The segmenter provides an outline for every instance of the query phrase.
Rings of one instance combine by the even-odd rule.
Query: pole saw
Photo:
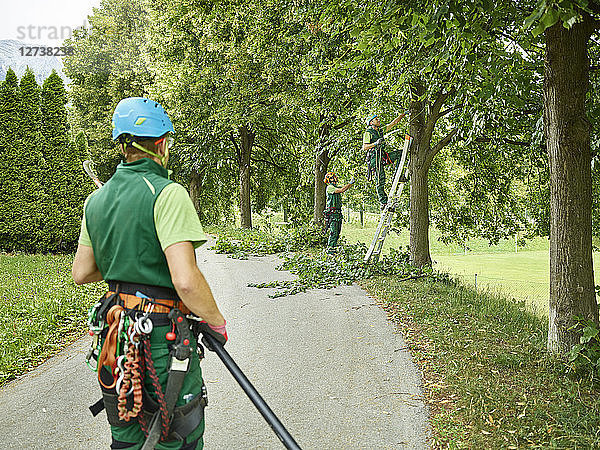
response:
[[[208,333],[203,333],[203,336],[231,374],[238,383],[286,448],[292,450],[301,450],[301,448],[296,442],[282,423],[274,413],[229,354],[221,343]],[[94,170],[92,161],[88,160],[83,162],[83,167],[86,173],[92,180],[99,189],[104,184],[99,180]]]
[[[102,183],[98,178],[94,170],[93,166],[93,162],[91,160],[87,160],[83,162],[83,166],[84,170],[89,177],[91,178],[98,188],[102,187]]]

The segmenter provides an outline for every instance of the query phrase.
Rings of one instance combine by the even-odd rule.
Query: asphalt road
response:
[[[214,254],[204,246],[198,253],[198,261],[228,322],[229,341],[226,348],[278,417],[303,449],[412,449],[427,448],[428,414],[420,395],[419,376],[401,336],[387,320],[384,312],[357,286],[345,286],[330,290],[319,290],[277,299],[266,297],[272,290],[247,287],[247,283],[291,278],[289,273],[274,270],[279,262],[274,256],[241,261]],[[85,366],[84,359],[90,338],[86,336],[30,373],[8,384],[0,392],[0,449],[100,449],[109,447],[109,432],[104,413],[94,419],[86,408],[100,397],[94,373]],[[208,352],[202,366],[209,393],[209,405],[206,410],[205,448],[209,450],[228,449],[278,449],[284,447],[215,354]]]

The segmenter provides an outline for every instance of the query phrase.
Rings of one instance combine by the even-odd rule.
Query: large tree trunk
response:
[[[419,163],[418,159],[411,159],[410,184],[410,254],[409,256],[411,264],[418,267],[423,267],[432,263],[429,248],[429,208],[428,185],[428,172],[429,168],[422,163]]]
[[[410,107],[410,134],[413,138],[410,150],[410,159],[409,163],[410,175],[410,252],[409,257],[411,264],[420,267],[431,264],[431,258],[429,248],[429,209],[428,186],[428,172],[431,162],[427,156],[431,150],[430,145],[431,136],[426,132],[426,103],[422,100],[425,86],[419,81],[412,81],[412,97]]]
[[[544,113],[545,131],[549,156],[551,187],[550,260],[550,303],[548,347],[553,352],[564,353],[579,342],[579,336],[571,327],[575,324],[574,317],[579,316],[598,321],[598,308],[594,286],[591,229],[591,182],[590,125],[585,112],[585,101],[589,78],[589,62],[587,54],[587,43],[593,30],[592,21],[587,15],[584,22],[576,25],[570,30],[565,29],[560,21],[545,32],[546,44],[544,91]]]
[[[439,151],[449,144],[458,130],[456,127],[432,147],[431,143],[434,130],[438,120],[452,109],[441,112],[442,107],[450,96],[454,95],[455,91],[453,88],[445,92],[439,92],[431,104],[424,100],[425,94],[425,87],[421,79],[416,78],[411,83],[410,126],[410,135],[414,138],[411,145],[409,166],[410,174],[410,252],[409,257],[410,263],[418,267],[432,264],[429,247],[429,208],[428,185],[428,172],[435,157]]]
[[[250,198],[250,158],[255,135],[247,126],[243,126],[238,129],[240,136],[239,176],[240,186],[240,193],[239,202],[241,218],[241,228],[252,228],[252,222]]]
[[[201,178],[199,172],[193,171],[190,177],[190,183],[189,194],[197,213],[200,215],[201,213],[199,200],[201,196]]]
[[[325,192],[326,188],[324,181],[324,177],[327,172],[330,159],[328,151],[328,146],[324,145],[326,140],[330,133],[330,128],[327,124],[323,124],[319,130],[319,138],[316,151],[316,155],[314,171],[315,180],[314,181],[314,209],[313,220],[315,224],[321,224],[323,219],[323,212],[325,208],[326,200]]]

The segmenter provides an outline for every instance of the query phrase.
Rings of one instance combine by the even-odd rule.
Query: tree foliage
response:
[[[24,74],[19,84],[16,75],[10,70],[0,88],[0,123],[2,137],[0,141],[0,204],[0,250],[5,251],[47,252],[72,251],[76,246],[84,197],[89,193],[80,168],[82,160],[77,153],[70,138],[66,107],[66,96],[63,80],[54,72],[45,80],[42,90],[35,80],[35,75],[29,70]]]
[[[143,52],[143,46],[148,18],[141,1],[107,0],[89,16],[89,26],[74,30],[73,38],[66,41],[64,45],[73,49],[73,54],[64,58],[65,73],[70,79],[69,98],[73,107],[71,113],[76,132],[83,131],[89,144],[89,150],[97,168],[100,179],[105,181],[111,176],[120,160],[120,155],[111,138],[111,119],[113,110],[120,100],[127,97],[147,95],[147,88],[152,79]]]
[[[68,121],[66,105],[67,97],[63,81],[54,71],[44,82],[41,91],[41,111],[42,115],[41,126],[43,141],[43,154],[47,169],[44,178],[44,190],[47,196],[47,209],[44,227],[45,251],[54,252],[72,250],[77,242],[84,200],[94,186],[85,178],[85,174],[82,168],[82,163],[88,156],[87,149],[75,143],[72,138]]]
[[[239,183],[238,193],[243,226],[251,226],[248,207],[251,192],[254,207],[259,210],[297,187],[294,179],[300,164],[295,141],[298,127],[297,113],[287,106],[290,96],[298,87],[298,50],[303,44],[291,38],[300,25],[280,1],[249,2],[231,1],[178,3],[166,2],[153,3],[150,10],[153,26],[147,48],[156,58],[152,68],[157,78],[153,91],[172,106],[178,126],[178,140],[185,142],[185,160],[199,162],[188,168],[202,172],[203,180],[199,201],[207,205],[229,206],[233,204],[234,185]],[[224,186],[215,192],[206,188],[216,185]]]

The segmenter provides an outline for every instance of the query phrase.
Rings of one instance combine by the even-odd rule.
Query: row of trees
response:
[[[82,134],[76,141],[71,138],[66,109],[67,97],[62,79],[54,71],[39,88],[32,70],[27,70],[19,82],[15,73],[9,68],[5,79],[0,85],[0,251],[49,252],[72,251],[76,246],[84,199],[91,192],[90,183],[85,181],[81,164],[86,155],[85,141]]]
[[[91,28],[74,34],[74,55],[65,59],[66,72],[73,81],[72,92],[76,123],[86,133],[105,177],[113,170],[117,155],[110,156],[110,112],[122,97],[145,94],[164,102],[174,119],[177,133],[176,171],[188,183],[200,214],[207,221],[230,215],[234,197],[238,195],[243,227],[252,227],[251,207],[282,206],[296,217],[320,220],[324,204],[323,174],[332,168],[346,174],[365,168],[361,149],[362,120],[371,110],[391,118],[402,109],[410,112],[406,127],[414,139],[410,157],[409,213],[411,260],[416,266],[430,264],[428,233],[432,218],[447,240],[463,240],[474,234],[496,241],[522,230],[550,237],[552,251],[550,347],[562,352],[578,339],[571,329],[576,315],[598,320],[591,257],[592,216],[591,127],[585,111],[597,103],[597,95],[588,93],[588,46],[597,53],[592,37],[598,26],[599,11],[585,0],[498,3],[481,0],[390,3],[377,9],[355,0],[328,2],[273,0],[168,1],[106,0],[90,19]],[[347,201],[373,201],[373,189],[360,179],[359,188],[347,192]]]
[[[266,206],[288,206],[294,216],[305,219],[311,208],[314,221],[320,221],[324,205],[324,173],[331,169],[342,171],[342,178],[366,171],[361,146],[363,119],[370,110],[391,118],[400,110],[412,111],[410,121],[402,125],[415,136],[411,206],[413,262],[418,265],[431,263],[427,238],[429,211],[447,240],[463,241],[475,233],[493,241],[523,231],[548,233],[548,166],[541,138],[542,59],[522,55],[522,44],[508,43],[498,33],[470,42],[466,22],[458,30],[438,32],[445,40],[427,38],[419,29],[433,26],[425,10],[413,24],[413,13],[391,9],[388,15],[350,4],[289,4],[283,1],[162,3],[150,6],[143,3],[110,0],[90,20],[93,28],[79,32],[72,43],[77,52],[66,60],[66,73],[74,80],[73,97],[78,126],[86,132],[105,178],[113,171],[118,158],[109,139],[110,111],[124,95],[150,95],[166,103],[177,125],[177,158],[174,167],[190,187],[204,221],[230,215],[237,195],[244,226],[251,226],[250,203],[256,211]],[[360,177],[358,187],[345,196],[350,204],[376,204],[373,189]],[[396,17],[404,17],[404,28],[386,26]]]
[[[475,0],[470,2],[429,2],[426,6],[410,2],[380,11],[366,11],[353,1],[338,3],[329,9],[336,28],[354,25],[359,51],[339,65],[346,67],[360,61],[387,61],[386,70],[396,67],[408,75],[404,83],[410,96],[411,132],[416,142],[411,149],[410,238],[411,261],[417,265],[430,264],[428,233],[430,212],[429,173],[435,157],[454,139],[453,154],[477,160],[489,150],[496,150],[495,157],[488,153],[482,165],[485,169],[498,165],[518,180],[527,180],[529,190],[533,192],[529,175],[542,161],[549,170],[549,202],[541,207],[542,215],[526,207],[524,216],[519,217],[514,202],[514,185],[491,171],[481,177],[486,190],[469,189],[489,206],[470,195],[476,214],[455,214],[455,218],[467,221],[467,225],[485,225],[483,235],[493,232],[496,236],[521,224],[523,219],[549,219],[549,224],[539,220],[534,223],[538,232],[549,231],[551,250],[549,348],[562,353],[579,340],[575,327],[576,316],[598,321],[598,309],[593,279],[592,238],[591,126],[587,113],[589,105],[597,104],[597,93],[588,94],[590,61],[588,55],[592,37],[600,27],[600,5],[583,1],[504,2],[500,4]],[[547,155],[549,164],[539,158],[539,148]],[[534,26],[533,33],[522,33],[527,26]],[[532,201],[546,196],[530,196]],[[397,39],[409,35],[415,39]]]

